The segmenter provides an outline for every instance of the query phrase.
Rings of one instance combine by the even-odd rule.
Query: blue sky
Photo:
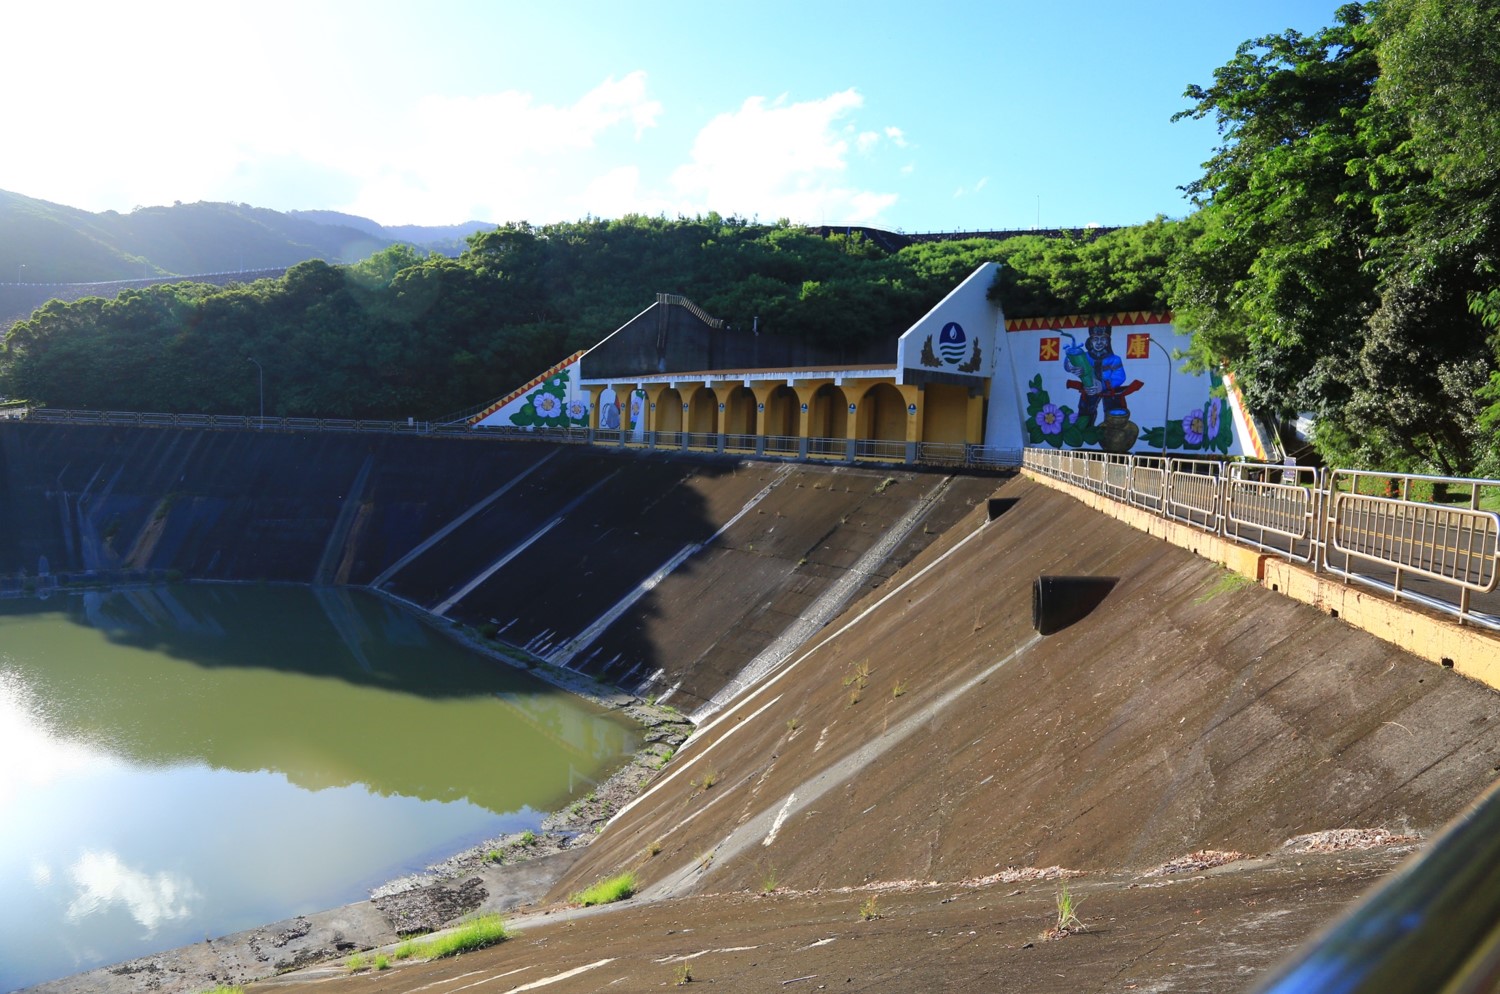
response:
[[[1242,40],[1291,28],[1310,33],[1331,22],[1337,3],[1306,0],[1092,0],[704,2],[450,2],[64,3],[11,5],[0,17],[0,86],[7,95],[8,149],[0,159],[0,189],[95,211],[201,200],[245,202],[274,210],[335,208],[390,224],[525,220],[539,223],[632,213],[690,215],[708,212],[811,224],[865,224],[911,232],[1127,224],[1190,210],[1178,187],[1197,177],[1217,138],[1211,122],[1170,122],[1189,83],[1207,84]]]

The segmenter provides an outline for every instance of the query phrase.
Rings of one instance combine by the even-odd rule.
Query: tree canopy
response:
[[[1500,119],[1496,54],[1500,23],[1492,6],[1480,0],[1377,0],[1338,8],[1334,24],[1308,37],[1292,31],[1246,41],[1208,86],[1189,86],[1186,95],[1195,105],[1178,116],[1216,119],[1222,140],[1201,177],[1186,187],[1199,208],[1190,222],[1196,230],[1168,266],[1178,324],[1195,333],[1195,350],[1201,363],[1226,361],[1241,374],[1253,405],[1281,415],[1315,414],[1319,451],[1339,463],[1452,474],[1496,470],[1497,354],[1496,258]]]

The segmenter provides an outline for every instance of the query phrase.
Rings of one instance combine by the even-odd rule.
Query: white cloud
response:
[[[900,148],[904,148],[908,147],[908,143],[905,138],[904,133],[899,127],[889,126],[885,128],[885,135],[893,144]]]
[[[122,904],[137,922],[152,931],[162,922],[190,917],[202,896],[187,877],[165,871],[153,874],[127,867],[113,852],[97,853],[88,851],[70,869],[70,874],[79,892],[66,911],[69,920],[78,921],[111,905]]]
[[[849,143],[839,126],[844,118],[863,106],[863,98],[852,88],[818,100],[791,103],[784,94],[769,102],[761,96],[748,98],[737,111],[716,115],[699,133],[690,152],[690,161],[674,171],[670,181],[680,201],[691,206],[686,212],[710,209],[723,213],[770,218],[784,217],[804,223],[855,223],[873,220],[896,201],[896,195],[856,189],[847,182]],[[856,147],[863,143],[863,135],[855,135]]]
[[[410,137],[385,152],[373,147],[351,157],[346,149],[328,152],[341,158],[341,167],[361,176],[359,192],[343,208],[387,222],[448,223],[466,219],[551,221],[561,219],[549,213],[538,216],[537,207],[576,200],[577,189],[591,182],[583,169],[597,165],[599,142],[623,127],[637,143],[662,113],[662,104],[648,96],[645,73],[635,71],[620,79],[609,78],[569,105],[541,104],[530,94],[513,90],[474,97],[427,97],[418,103],[404,126]]]

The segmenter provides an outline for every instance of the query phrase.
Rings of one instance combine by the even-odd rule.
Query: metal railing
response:
[[[7,417],[45,423],[225,430],[261,430],[275,432],[358,432],[415,434],[484,439],[642,447],[656,449],[707,451],[776,459],[811,459],[842,462],[871,461],[980,469],[1005,469],[1020,466],[1023,451],[959,443],[912,443],[897,440],[828,438],[770,435],[668,431],[645,432],[642,437],[619,429],[557,428],[472,425],[462,422],[403,421],[101,411],[48,408],[27,408],[22,406],[0,412],[0,421]]]
[[[1322,994],[1333,991],[1361,994],[1485,994],[1495,991],[1500,969],[1500,908],[1495,885],[1500,879],[1500,848],[1495,841],[1500,830],[1500,786],[1492,786],[1469,809],[1451,822],[1438,838],[1255,987],[1256,994]]]
[[[1456,617],[1462,623],[1500,631],[1500,614],[1474,606],[1474,596],[1492,594],[1500,584],[1500,514],[1480,507],[1481,495],[1500,497],[1500,480],[1459,478],[1195,459],[1026,448],[1023,467],[1275,555]],[[1454,491],[1468,506],[1452,506]]]

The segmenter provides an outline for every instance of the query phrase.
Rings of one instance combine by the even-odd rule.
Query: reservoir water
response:
[[[0,602],[0,992],[366,898],[371,887],[496,835],[532,827],[617,767],[640,744],[634,725],[446,639],[401,607],[357,591],[239,585],[177,585]]]

